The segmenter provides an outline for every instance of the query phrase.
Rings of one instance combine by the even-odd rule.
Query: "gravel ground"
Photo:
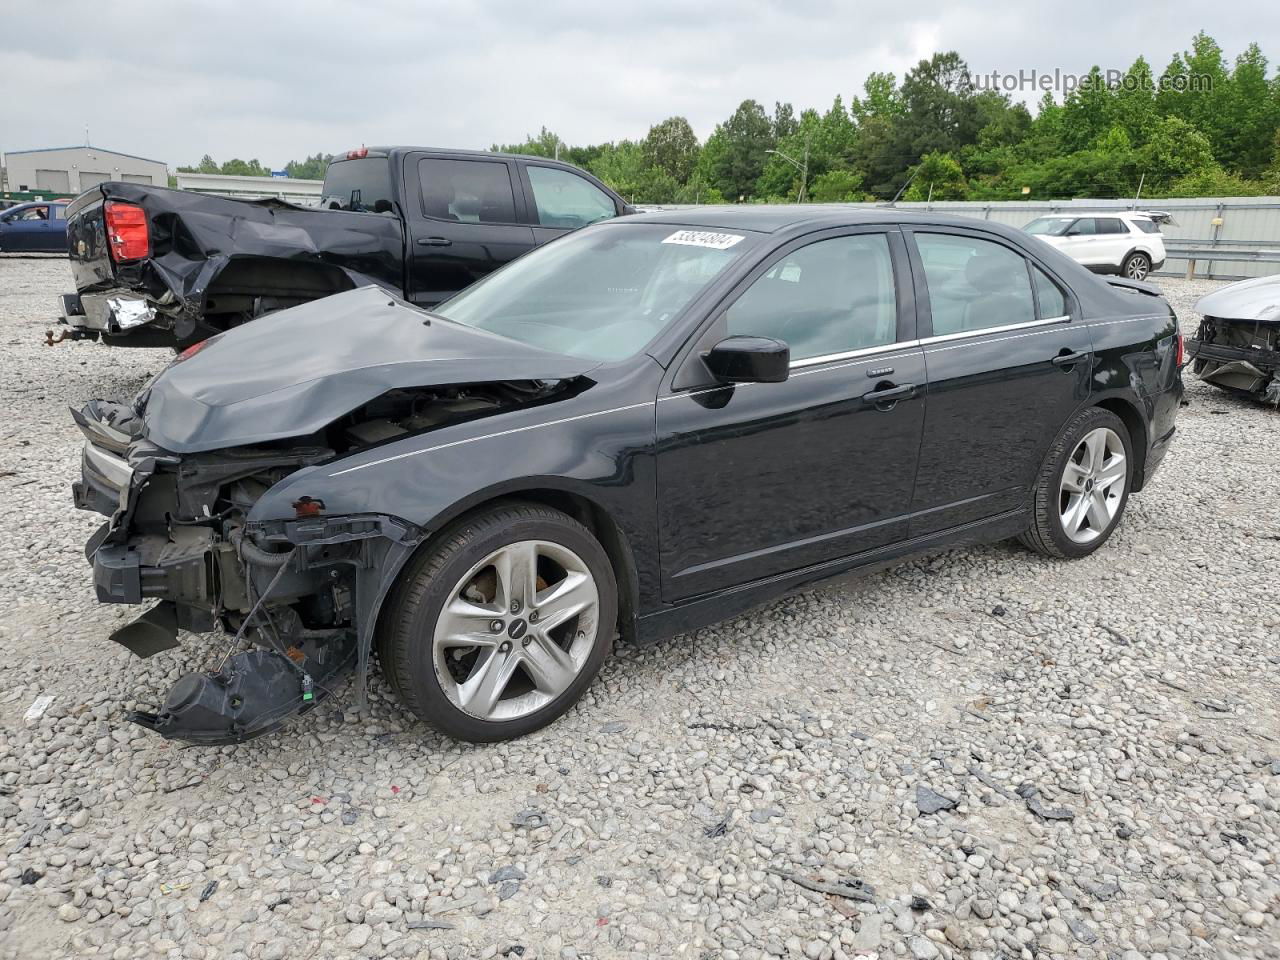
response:
[[[205,658],[202,638],[186,638],[182,649],[142,662],[105,639],[137,611],[96,604],[80,549],[97,521],[70,506],[80,442],[65,405],[131,394],[168,359],[166,353],[38,343],[59,292],[71,286],[64,260],[0,258],[0,384],[5,414],[0,459],[0,659],[0,958],[161,958],[786,957],[1041,958],[1280,957],[1280,605],[1275,571],[1280,563],[1280,414],[1191,383],[1175,449],[1107,547],[1084,562],[1050,562],[1009,544],[950,552],[786,600],[716,628],[615,657],[579,707],[548,730],[514,743],[478,748],[441,740],[404,716],[377,677],[369,711],[330,701],[283,733],[236,748],[180,748],[122,722],[124,708],[154,705],[172,680]],[[1191,303],[1216,283],[1162,281],[1191,332]],[[39,695],[54,697],[42,719],[25,723],[24,713]]]

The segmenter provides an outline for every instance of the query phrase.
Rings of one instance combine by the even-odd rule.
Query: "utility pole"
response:
[[[796,168],[801,173],[801,183],[796,203],[802,202],[807,183],[807,174],[809,151],[808,141],[806,140],[803,162],[798,161],[781,151],[774,149],[766,150],[766,153],[776,155]]]

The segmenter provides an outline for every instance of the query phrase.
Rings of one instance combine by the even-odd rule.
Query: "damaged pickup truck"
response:
[[[109,517],[86,547],[100,601],[153,605],[114,639],[144,657],[175,646],[178,630],[203,633],[204,667],[178,680],[160,706],[132,718],[164,736],[202,743],[233,743],[267,732],[336,690],[354,666],[359,698],[372,658],[406,707],[448,735],[479,742],[519,736],[549,724],[582,696],[618,637],[645,641],[686,633],[832,576],[875,569],[911,553],[1016,536],[1048,557],[1082,558],[1103,546],[1170,447],[1181,394],[1182,343],[1172,311],[1153,288],[1126,280],[1103,281],[1046,244],[997,224],[887,209],[728,206],[632,216],[584,228],[493,273],[429,313],[372,285],[295,307],[188,347],[129,403],[93,401],[74,414],[87,439],[75,503]]]
[[[1201,298],[1193,307],[1202,318],[1195,336],[1188,345],[1188,353],[1193,362],[1193,370],[1203,380],[1226,391],[1258,398],[1280,408],[1280,276],[1268,276],[1241,281],[1222,288]]]
[[[79,196],[67,210],[69,256],[77,293],[64,295],[60,335],[51,330],[47,341],[89,338],[116,345],[181,348],[265,314],[371,283],[421,306],[432,306],[534,247],[587,224],[633,211],[617,194],[585,172],[566,163],[537,157],[402,147],[356,149],[328,166],[320,207],[302,207],[276,200],[249,201],[120,182],[106,182]]]

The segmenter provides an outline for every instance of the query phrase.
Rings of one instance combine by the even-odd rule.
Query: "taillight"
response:
[[[1180,332],[1175,337],[1175,366],[1179,368],[1183,367],[1185,356],[1185,338]]]
[[[111,257],[116,262],[132,261],[147,257],[150,253],[150,243],[148,223],[145,211],[135,204],[108,200],[105,205],[104,218]]]
[[[171,362],[172,365],[189,359],[199,353],[213,342],[218,337],[210,337],[210,338],[197,342],[181,351]]]

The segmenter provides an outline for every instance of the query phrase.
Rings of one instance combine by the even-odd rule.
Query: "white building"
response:
[[[297,204],[306,205],[319,202],[323,180],[312,180],[283,177],[242,176],[177,172],[175,176],[178,189],[238,199],[255,199],[274,197]]]
[[[6,152],[4,159],[7,187],[11,191],[36,191],[53,195],[74,196],[100,183],[110,180],[165,186],[168,181],[168,169],[166,163],[90,146],[68,147]]]

